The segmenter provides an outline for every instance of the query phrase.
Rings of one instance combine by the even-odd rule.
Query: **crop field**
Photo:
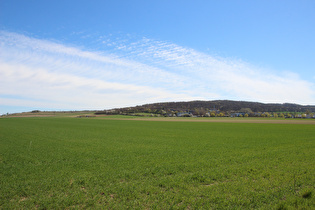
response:
[[[299,209],[315,209],[315,124],[247,123],[180,121],[163,121],[126,119],[51,117],[18,118],[0,118],[0,209],[53,209],[62,208],[149,209]]]

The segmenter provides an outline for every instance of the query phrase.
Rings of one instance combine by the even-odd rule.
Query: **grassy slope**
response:
[[[315,132],[314,125],[213,123],[201,122],[167,122],[108,120],[97,118],[90,119],[66,118],[9,118],[0,120],[0,208],[63,208],[67,207],[158,208],[259,208],[278,208],[282,207],[315,208],[314,200],[315,166],[314,161]]]

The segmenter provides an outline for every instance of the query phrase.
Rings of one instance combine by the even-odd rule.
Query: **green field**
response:
[[[251,208],[272,209],[315,209],[315,126],[306,124],[230,123],[219,122],[155,121],[124,120],[100,118],[74,118],[43,117],[39,118],[0,118],[0,209],[20,209],[34,208],[43,209],[70,208],[151,209],[247,209]]]

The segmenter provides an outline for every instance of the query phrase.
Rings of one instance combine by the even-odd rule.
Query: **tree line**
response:
[[[201,101],[179,102],[168,102],[148,104],[132,107],[118,108],[109,110],[105,110],[96,112],[96,114],[121,114],[130,115],[138,113],[149,113],[153,115],[166,116],[178,116],[178,113],[187,113],[187,115],[201,116],[208,117],[212,117],[216,116],[219,117],[230,116],[233,114],[238,114],[237,117],[271,117],[269,116],[278,117],[303,117],[303,114],[309,115],[315,112],[315,106],[308,105],[308,106],[287,103],[281,104],[268,104],[256,102],[237,101],[223,100],[217,100],[213,101]]]

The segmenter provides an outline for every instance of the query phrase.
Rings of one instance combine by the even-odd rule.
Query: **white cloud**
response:
[[[227,58],[214,57],[194,50],[181,47],[174,44],[170,44],[147,39],[143,40],[133,44],[133,48],[137,50],[138,55],[145,55],[146,57],[153,58],[160,64],[164,64],[165,69],[170,68],[179,74],[183,73],[191,75],[192,81],[200,87],[199,91],[205,92],[208,90],[214,91],[225,98],[232,98],[242,100],[250,100],[270,103],[277,102],[277,103],[290,102],[306,104],[315,104],[315,98],[314,84],[300,79],[296,73],[288,72],[277,74],[269,70],[259,68],[238,60],[234,60]]]
[[[96,52],[88,51],[45,40],[40,40],[13,33],[2,31],[0,35],[0,105],[13,106],[21,106],[66,109],[100,109],[118,107],[163,101],[180,101],[200,99],[204,100],[223,99],[248,100],[266,102],[289,102],[307,104],[315,104],[314,84],[300,79],[298,75],[288,72],[282,75],[262,70],[243,62],[224,58],[218,58],[170,43],[152,40],[145,38],[137,42],[129,43],[125,40],[121,43],[113,43],[118,53],[114,54],[106,53],[108,51]],[[111,44],[108,40],[105,44]]]
[[[93,78],[89,78],[63,73],[55,73],[45,69],[39,69],[26,67],[22,65],[16,65],[0,64],[0,95],[13,95],[21,97],[25,97],[29,99],[33,99],[35,104],[39,101],[50,101],[50,107],[57,108],[62,108],[61,104],[68,109],[88,109],[86,108],[97,109],[109,108],[121,104],[125,106],[132,104],[135,105],[140,101],[144,102],[148,101],[153,102],[157,100],[164,100],[173,98],[178,99],[184,98],[191,99],[195,99],[182,94],[175,94],[160,88],[153,88],[148,86],[144,86],[105,81]],[[22,103],[19,106],[25,106],[26,104]],[[31,103],[27,100],[27,105]]]

